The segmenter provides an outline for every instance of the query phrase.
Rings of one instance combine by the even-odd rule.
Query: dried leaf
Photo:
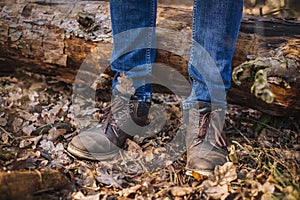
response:
[[[96,169],[96,179],[97,181],[106,185],[113,186],[119,188],[121,188],[122,183],[124,183],[125,182],[123,174],[115,173],[105,167],[101,167]]]
[[[28,96],[30,100],[31,101],[35,101],[35,98],[39,96],[37,92],[35,91],[31,91],[28,95]]]
[[[272,194],[275,190],[275,188],[274,184],[273,184],[268,181],[264,183],[260,189],[263,193],[268,193]]]
[[[217,183],[210,180],[206,180],[201,184],[204,186],[204,190],[205,192],[210,198],[215,199],[227,199],[225,198],[229,195],[228,191],[228,187],[227,184],[222,185],[216,184]]]
[[[143,153],[143,155],[145,159],[146,162],[150,162],[154,159],[153,150],[155,148],[151,148],[149,149]]]
[[[48,133],[47,140],[54,141],[56,141],[59,136],[64,135],[67,131],[64,129],[57,129],[56,127],[52,127],[49,131]]]
[[[121,196],[128,197],[129,195],[137,193],[137,191],[141,189],[143,187],[139,184],[134,186],[133,186],[129,188],[126,188],[120,191],[119,190],[119,195]]]
[[[25,126],[22,128],[22,131],[28,136],[30,136],[32,132],[36,129],[34,125],[32,123],[31,125]]]
[[[203,181],[202,185],[204,188],[205,194],[206,192],[208,196],[213,199],[224,199],[229,195],[228,190],[228,183],[229,183],[237,178],[236,168],[233,164],[232,162],[228,162],[221,166],[216,166],[214,172],[215,177],[215,181],[209,180],[207,180]]]
[[[208,178],[209,177],[205,176],[204,175],[194,171],[192,171],[192,175],[196,180],[201,181],[202,181]]]
[[[13,161],[12,165],[14,170],[27,169],[35,169],[37,165],[37,159],[38,159],[40,155],[39,152],[28,151],[26,150],[23,155],[20,152],[17,156],[19,157]]]
[[[7,122],[8,121],[4,118],[0,118],[0,126],[6,126]]]
[[[77,192],[73,194],[73,199],[77,200],[81,200],[82,199],[85,197],[83,193],[80,191]]]
[[[78,172],[81,176],[80,185],[85,186],[85,187],[96,188],[97,186],[96,187],[96,182],[94,174],[91,169],[90,169],[86,167],[81,166],[78,170]]]
[[[22,140],[19,145],[20,148],[24,148],[28,147],[33,143],[29,140]]]
[[[35,149],[39,141],[41,140],[42,136],[42,135],[39,136],[27,139],[22,140],[19,145],[20,148],[24,148],[28,147],[32,145],[32,149]]]
[[[21,128],[23,121],[23,119],[16,117],[13,121],[12,123],[12,127],[14,132],[18,132]]]
[[[131,85],[133,84],[133,80],[125,76],[124,73],[120,73],[122,74],[117,78],[118,80],[118,85],[117,83],[116,88],[121,94],[126,95],[133,95],[135,91],[135,88]]]
[[[298,190],[292,186],[290,185],[289,187],[288,185],[285,189],[284,187],[284,192],[286,195],[285,194],[285,199],[294,200],[300,199],[299,198],[300,194]]]
[[[142,149],[138,144],[131,140],[127,140],[127,144],[128,146],[127,150],[128,152],[137,153],[140,155],[144,154],[143,153]]]
[[[11,101],[13,102],[18,100],[22,98],[23,95],[20,90],[22,89],[18,88],[19,90],[20,91],[15,91],[9,92],[9,96]]]
[[[216,182],[221,185],[225,185],[225,184],[229,183],[234,180],[237,179],[237,175],[236,168],[232,162],[228,162],[221,166],[216,166],[214,172],[214,174],[216,178]]]
[[[40,143],[40,147],[47,152],[50,153],[54,151],[55,147],[52,141],[42,140]]]
[[[64,147],[62,143],[58,143],[55,147],[53,153],[56,153],[54,154],[59,155],[63,153],[64,151]]]
[[[228,147],[229,151],[229,157],[230,161],[234,163],[235,164],[239,163],[238,162],[238,159],[235,147],[236,146],[232,145]]]
[[[194,188],[187,186],[175,186],[171,188],[170,191],[173,196],[177,196],[178,197],[187,195],[193,192],[194,190]]]
[[[261,200],[269,200],[274,199],[273,196],[273,194],[271,193],[266,193],[261,196]]]
[[[73,195],[73,199],[76,200],[99,200],[100,198],[100,193],[92,195],[85,196],[80,190],[79,192],[77,192]]]
[[[299,150],[288,149],[278,148],[274,148],[275,152],[278,153],[278,154],[286,159],[289,159],[294,160],[298,162],[300,162],[300,154]]]
[[[1,140],[2,140],[4,144],[6,144],[10,145],[10,138],[12,137],[9,133],[5,132],[1,134]]]
[[[256,197],[261,190],[262,186],[261,183],[258,182],[253,180],[251,183],[251,195],[255,197]]]

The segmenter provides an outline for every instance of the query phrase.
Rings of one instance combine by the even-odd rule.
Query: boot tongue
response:
[[[110,141],[111,142],[117,146],[121,148],[123,148],[127,138],[129,139],[133,139],[133,136],[129,135],[121,130],[117,130],[116,127],[116,126],[109,125],[107,130],[106,132],[106,136]]]
[[[204,114],[210,112],[211,112],[211,107],[209,106],[203,106],[205,107],[201,107],[198,109],[199,113]]]
[[[143,102],[138,102],[137,110],[136,115],[137,113],[137,117],[143,117],[148,115],[149,114],[150,104],[151,103]]]
[[[138,125],[142,127],[148,125],[150,123],[149,118],[149,111],[151,104],[151,103],[140,101],[139,101],[133,100],[135,101],[131,101],[131,103],[133,111],[131,114],[131,119]]]
[[[224,112],[224,111],[220,109],[221,110],[217,110],[210,112],[209,117],[209,126],[206,132],[206,134],[205,139],[210,142],[215,146],[221,147],[222,148],[227,146],[226,138],[224,133],[223,130],[223,117],[222,112]]]

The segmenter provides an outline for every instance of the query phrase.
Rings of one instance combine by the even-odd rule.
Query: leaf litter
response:
[[[73,136],[80,132],[80,128],[72,113],[71,94],[71,86],[64,83],[54,81],[42,76],[37,79],[26,77],[18,77],[2,76],[0,80],[1,87],[0,94],[0,162],[1,172],[28,170],[57,170],[65,174],[73,185],[71,188],[47,192],[47,190],[38,194],[44,198],[51,199],[59,197],[63,199],[187,199],[298,199],[300,195],[299,174],[299,124],[292,118],[284,118],[267,116],[259,111],[235,105],[229,105],[226,117],[225,131],[231,142],[228,149],[230,161],[221,166],[215,167],[214,178],[209,179],[195,172],[190,176],[185,175],[185,153],[175,161],[170,160],[166,166],[148,172],[145,166],[159,162],[166,162],[170,157],[164,144],[170,140],[178,130],[181,116],[180,102],[174,95],[153,93],[153,101],[157,104],[163,104],[168,120],[165,127],[150,138],[135,136],[133,140],[127,140],[127,149],[111,161],[97,162],[77,159],[66,151],[66,146]],[[108,101],[99,101],[96,108],[93,104],[84,105],[83,115],[89,113],[94,119],[84,121],[85,126],[92,126],[99,116],[103,107],[109,105]],[[130,82],[124,78],[120,80],[125,83],[124,93],[133,93],[129,86]],[[59,86],[63,90],[56,90]],[[85,104],[83,98],[81,104]]]

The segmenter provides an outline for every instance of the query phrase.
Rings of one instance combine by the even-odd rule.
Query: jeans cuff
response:
[[[192,108],[199,109],[206,107],[208,107],[212,110],[217,110],[219,109],[226,110],[227,105],[223,104],[211,104],[210,102],[200,101],[186,101],[186,100],[182,102],[182,106],[183,110],[192,109]]]
[[[151,93],[146,93],[148,94],[135,94],[135,98],[139,101],[147,102],[151,102],[152,98],[152,97]]]

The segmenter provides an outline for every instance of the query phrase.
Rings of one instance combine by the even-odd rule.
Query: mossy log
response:
[[[91,80],[95,80],[98,76],[99,69],[104,69],[108,66],[112,47],[111,31],[109,17],[109,3],[104,1],[81,1],[71,2],[58,1],[61,3],[36,1],[13,4],[6,1],[0,3],[0,74],[22,73],[26,72],[42,74],[56,78],[67,83],[73,83],[79,70],[82,65],[88,66],[82,72]],[[287,44],[292,40],[300,38],[300,27],[299,22],[249,16],[244,16],[242,22],[235,54],[233,61],[233,68],[247,61],[247,56],[265,53]],[[188,6],[169,7],[164,4],[158,7],[157,33],[159,42],[164,45],[164,49],[168,49],[172,51],[157,50],[157,62],[167,64],[187,77],[187,63],[191,33],[192,11]],[[229,102],[258,109],[266,113],[279,116],[290,115],[298,115],[300,110],[299,90],[295,86],[294,82],[300,79],[294,79],[289,84],[293,88],[289,89],[270,83],[270,87],[275,97],[272,103],[266,103],[250,92],[252,83],[237,85],[233,83],[228,96]],[[112,75],[111,71],[106,69],[105,73]],[[166,34],[165,30],[169,30],[171,34]]]

